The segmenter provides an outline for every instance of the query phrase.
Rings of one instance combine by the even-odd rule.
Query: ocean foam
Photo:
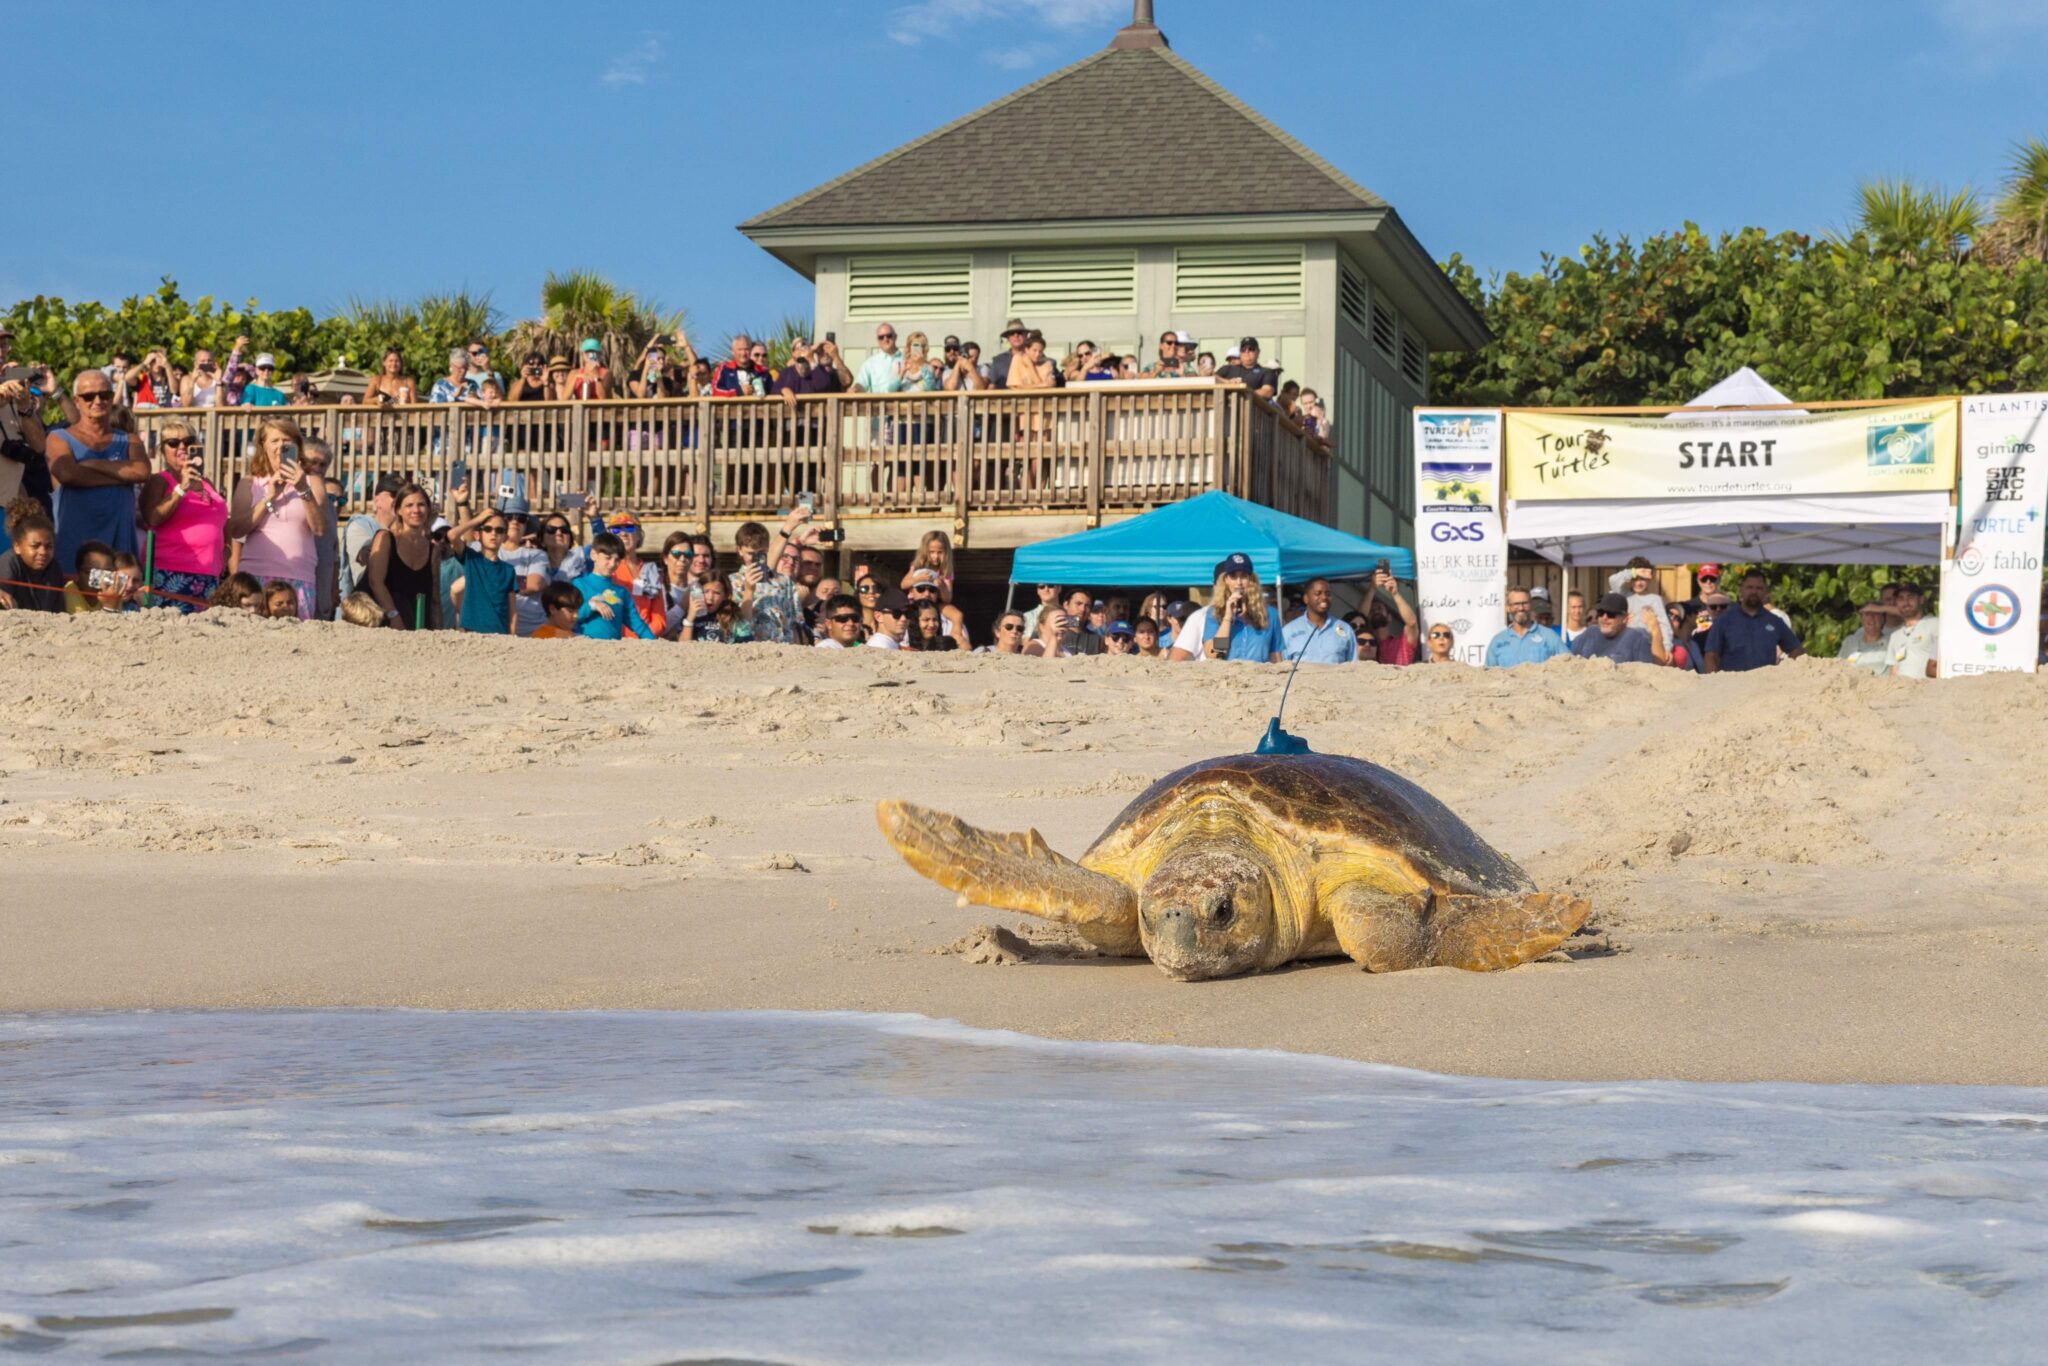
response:
[[[1052,1362],[1357,1358],[1364,1350],[1415,1361],[1808,1358],[1868,1362],[1949,1355],[1956,1334],[1974,1360],[2031,1356],[2048,1299],[2048,1095],[2011,1088],[1541,1083],[1453,1078],[1282,1052],[1054,1042],[905,1015],[286,1013],[51,1015],[1,1020],[0,1085],[0,1346],[58,1354],[298,1355],[327,1362],[470,1359]]]

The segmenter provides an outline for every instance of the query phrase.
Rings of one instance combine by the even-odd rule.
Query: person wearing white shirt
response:
[[[1901,583],[1898,588],[1896,600],[1903,622],[1890,636],[1891,672],[1898,677],[1933,678],[1937,676],[1938,644],[1938,619],[1932,615],[1923,615],[1923,591],[1917,584]]]

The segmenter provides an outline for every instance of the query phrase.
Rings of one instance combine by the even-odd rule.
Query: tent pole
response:
[[[1007,586],[1004,612],[1007,613],[1013,610],[1014,595],[1016,584],[1012,579]]]

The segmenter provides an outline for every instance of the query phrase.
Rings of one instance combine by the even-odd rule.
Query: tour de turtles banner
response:
[[[1454,632],[1454,657],[1471,664],[1482,664],[1488,643],[1504,628],[1507,549],[1500,512],[1501,413],[1497,410],[1417,410],[1414,414],[1414,448],[1417,467],[1416,565],[1418,594],[1424,626],[1446,625]]]
[[[1811,496],[1879,492],[1936,491],[1954,488],[1958,423],[1953,399],[1811,413],[1757,411],[1685,414],[1681,419],[1619,417],[1539,411],[1507,411],[1503,441],[1507,497],[1516,501],[1595,499],[1687,499],[1723,496]]]
[[[2009,671],[2034,671],[2037,665],[2044,515],[2048,515],[2048,461],[2041,452],[2048,443],[2048,393],[1967,397],[1961,403],[1961,468],[1955,553],[1942,563],[1939,605],[1939,673],[1943,678]]]

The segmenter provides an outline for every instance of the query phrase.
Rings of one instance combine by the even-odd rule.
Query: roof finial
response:
[[[1111,44],[1112,49],[1135,49],[1169,47],[1165,34],[1157,26],[1154,19],[1152,0],[1134,0],[1133,19],[1131,24],[1118,32]]]

